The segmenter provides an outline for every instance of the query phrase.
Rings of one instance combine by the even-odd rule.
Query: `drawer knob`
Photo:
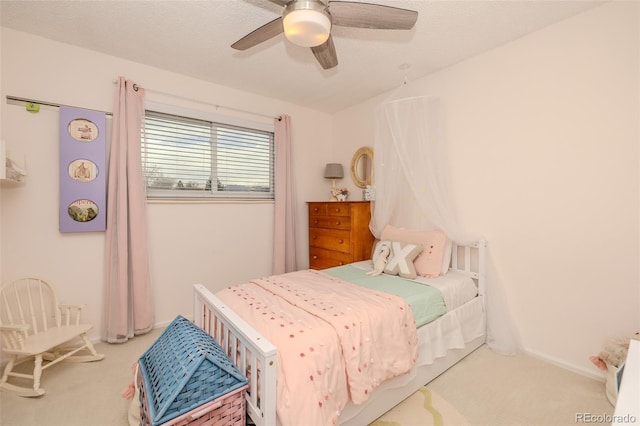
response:
[[[338,226],[342,223],[340,221],[336,221],[335,225],[336,223],[336,226]]]
[[[336,212],[340,212],[340,208],[336,208],[335,210]]]
[[[313,257],[314,260],[317,260],[318,258],[317,254],[316,256],[315,254]]]
[[[314,207],[314,212],[318,212],[319,210],[320,209],[316,207],[315,209]]]
[[[344,240],[342,239],[338,241],[340,242],[338,243],[343,244],[344,242]]]
[[[316,225],[320,222],[316,219],[314,222],[315,225],[316,223]]]

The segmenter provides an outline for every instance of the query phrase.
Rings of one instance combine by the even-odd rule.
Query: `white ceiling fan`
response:
[[[317,60],[324,69],[331,69],[338,65],[338,61],[335,48],[331,34],[331,29],[333,25],[360,28],[406,30],[412,29],[417,20],[418,12],[384,5],[336,0],[332,1],[322,0],[268,0],[283,7],[282,16],[262,26],[233,43],[231,47],[238,50],[245,50],[272,38],[284,32],[287,39],[298,46],[310,47]]]

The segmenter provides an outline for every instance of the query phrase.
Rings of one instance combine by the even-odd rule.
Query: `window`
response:
[[[142,139],[142,163],[148,198],[274,199],[274,132],[147,110],[145,114]]]

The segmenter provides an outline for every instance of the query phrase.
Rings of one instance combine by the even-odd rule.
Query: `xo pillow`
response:
[[[407,243],[400,241],[391,241],[391,255],[385,267],[384,272],[385,274],[394,275],[398,275],[405,278],[414,279],[418,276],[414,265],[414,259],[419,255],[423,248],[420,244]]]
[[[446,269],[448,269],[448,260],[450,257],[451,246],[448,242],[445,233],[439,230],[423,231],[408,230],[403,228],[399,228],[388,224],[383,230],[380,239],[385,240],[402,241],[422,246],[423,250],[414,261],[415,268],[417,275],[423,276],[429,278],[436,277],[442,273],[446,273]],[[449,255],[445,255],[448,247]],[[443,267],[446,262],[447,268]]]

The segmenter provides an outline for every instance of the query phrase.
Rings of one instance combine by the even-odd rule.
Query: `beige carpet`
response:
[[[573,373],[525,355],[510,357],[498,355],[485,347],[481,347],[459,363],[427,385],[428,392],[415,394],[379,419],[373,426],[480,425],[503,426],[510,425],[576,425],[576,413],[613,414],[613,408],[607,401],[603,383]],[[124,344],[114,345],[100,343],[95,347],[107,356],[103,361],[85,364],[58,364],[43,374],[42,385],[47,393],[40,398],[23,398],[0,391],[0,426],[127,426],[127,412],[130,402],[121,398],[120,393],[132,379],[131,365],[155,340],[162,330],[155,330]]]
[[[436,393],[426,387],[422,387],[420,390],[412,395],[400,404],[369,425],[372,426],[461,426],[468,425],[467,420],[452,406],[445,400]]]

